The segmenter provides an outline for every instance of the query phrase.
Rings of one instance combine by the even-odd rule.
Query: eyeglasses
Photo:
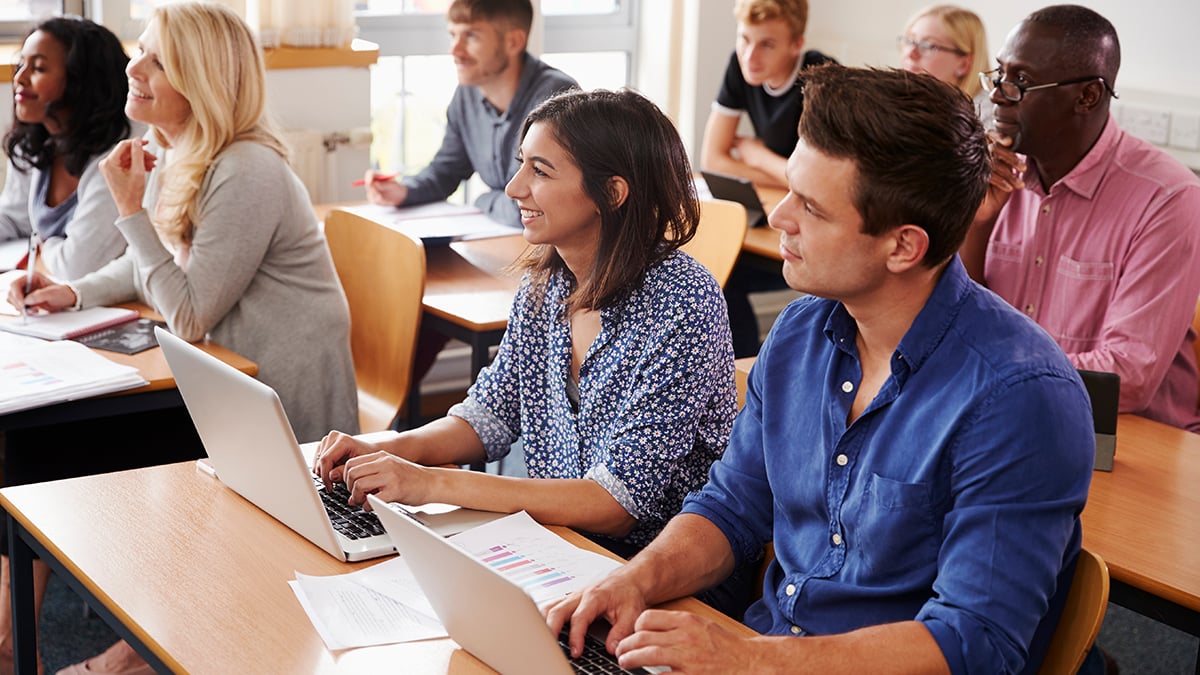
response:
[[[939,45],[927,40],[917,41],[907,36],[897,36],[897,46],[902,51],[915,47],[921,56],[928,56],[936,52],[945,52],[954,54],[958,56],[964,56],[968,53],[956,48]]]
[[[1114,99],[1119,98],[1117,94],[1102,76],[1086,76],[1053,83],[1029,86],[1014,82],[1001,79],[1003,75],[999,69],[979,73],[980,82],[984,90],[990,94],[998,88],[1003,97],[1009,101],[1016,103],[1021,101],[1026,94],[1033,91],[1099,80],[1108,92]]]

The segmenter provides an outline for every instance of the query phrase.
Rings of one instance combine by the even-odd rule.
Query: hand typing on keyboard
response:
[[[345,482],[344,475],[344,465],[350,458],[376,453],[382,449],[375,444],[357,439],[350,435],[336,431],[332,431],[322,439],[315,454],[312,468],[314,475],[319,476],[327,489],[332,489],[332,485],[337,482]]]

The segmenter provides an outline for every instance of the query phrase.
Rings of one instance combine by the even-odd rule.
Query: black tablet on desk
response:
[[[1120,379],[1119,374],[1079,369],[1078,372],[1087,390],[1092,406],[1096,444],[1094,470],[1112,471],[1115,452],[1115,438],[1119,405]]]
[[[746,208],[748,227],[766,227],[767,221],[765,210],[754,186],[750,181],[742,178],[723,174],[701,171],[702,176],[713,198],[737,202]]]

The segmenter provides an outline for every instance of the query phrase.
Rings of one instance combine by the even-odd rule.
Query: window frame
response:
[[[43,17],[31,15],[27,20],[0,20],[0,41],[11,42],[17,42],[21,40],[29,29]],[[61,15],[72,14],[82,16],[89,16],[85,12],[88,2],[84,0],[58,0],[59,9],[52,14]]]
[[[627,54],[625,80],[631,87],[636,86],[633,77],[637,70],[637,21],[639,0],[617,0],[617,10],[609,14],[544,15],[538,12],[533,31],[535,35],[530,51],[539,54],[593,52],[622,52]],[[402,14],[362,11],[355,14],[360,37],[379,45],[381,56],[417,56],[446,54],[449,45],[444,14]]]

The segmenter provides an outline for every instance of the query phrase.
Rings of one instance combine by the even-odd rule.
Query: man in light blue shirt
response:
[[[587,623],[602,615],[613,623],[607,644],[624,666],[665,665],[688,672],[941,673],[1036,673],[1064,602],[1080,547],[1080,520],[1093,468],[1094,438],[1088,398],[1075,370],[1048,335],[998,297],[970,281],[956,254],[988,183],[989,161],[982,128],[968,99],[928,75],[829,67],[807,73],[799,142],[788,163],[788,195],[769,219],[780,235],[786,281],[808,294],[781,313],[751,372],[745,407],[737,419],[726,455],[713,466],[708,483],[644,551],[609,578],[552,608],[547,618],[553,630],[570,620],[572,646],[579,649]],[[763,598],[746,611],[745,624],[769,636],[745,640],[698,616],[645,608],[711,586],[773,541],[777,557],[765,573]]]
[[[430,164],[415,176],[384,180],[372,170],[366,174],[367,197],[372,203],[402,206],[445,200],[466,180],[477,173],[490,190],[477,198],[475,204],[496,221],[519,228],[519,213],[513,201],[504,196],[504,187],[517,171],[516,140],[527,112],[554,94],[579,86],[571,77],[547,65],[525,50],[534,12],[529,0],[454,0],[447,11],[451,50],[459,82],[447,111],[447,126],[442,145]]]

